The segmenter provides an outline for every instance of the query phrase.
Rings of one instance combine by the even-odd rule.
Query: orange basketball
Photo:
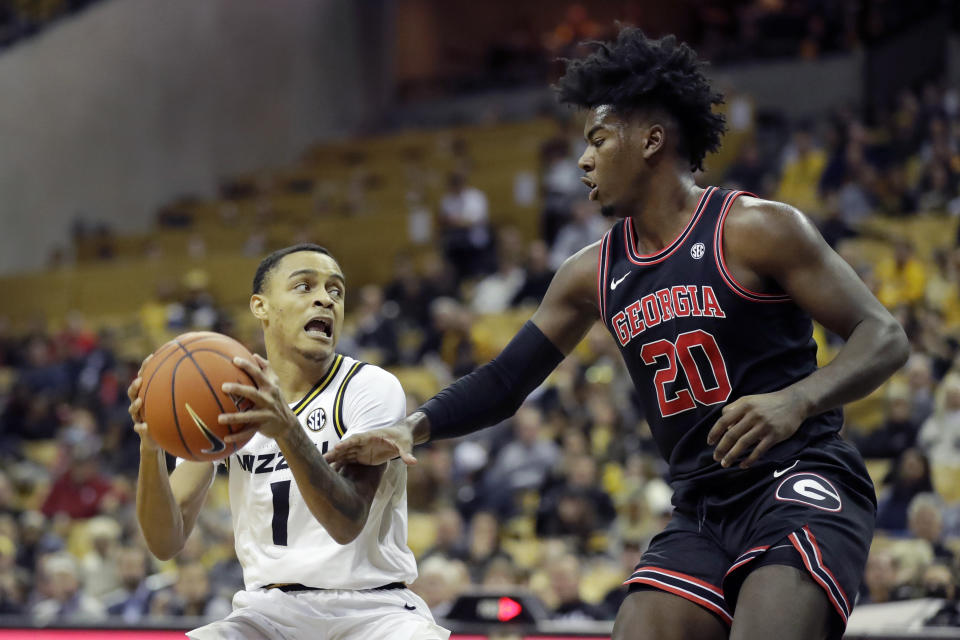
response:
[[[249,400],[225,394],[220,388],[223,383],[232,382],[256,386],[248,374],[233,364],[233,358],[238,356],[253,361],[252,354],[239,342],[225,335],[213,332],[189,332],[181,335],[160,347],[144,368],[139,396],[143,402],[141,411],[150,434],[164,451],[181,458],[197,461],[214,461],[224,458],[237,451],[244,443],[224,443],[222,438],[240,428],[218,423],[219,414],[247,410],[252,404]]]

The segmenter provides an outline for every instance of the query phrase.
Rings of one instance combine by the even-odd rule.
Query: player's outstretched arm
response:
[[[176,555],[183,547],[192,530],[214,477],[214,463],[184,461],[168,476],[164,453],[150,435],[141,415],[142,402],[138,395],[142,380],[139,374],[127,389],[131,402],[128,410],[134,422],[134,428],[141,438],[136,504],[137,518],[149,549],[158,559],[167,560]]]
[[[760,281],[774,282],[817,321],[847,341],[831,363],[792,385],[774,393],[742,397],[723,408],[722,416],[708,434],[708,443],[716,446],[714,457],[727,467],[747,455],[741,466],[748,466],[773,445],[792,435],[806,418],[863,397],[875,389],[904,364],[909,354],[909,344],[901,326],[872,294],[852,268],[828,246],[810,220],[794,208],[778,203],[751,198],[739,198],[728,217],[723,234],[723,248],[727,264]]]
[[[534,315],[495,359],[444,389],[408,417],[393,425],[347,438],[325,456],[333,464],[381,464],[399,456],[407,464],[416,463],[412,453],[413,446],[430,440],[461,436],[498,423],[513,414],[531,391],[537,387],[585,335],[599,315],[597,303],[597,268],[600,242],[582,250],[564,263],[555,275],[543,300]]]
[[[285,458],[300,492],[313,516],[339,544],[346,544],[356,538],[365,525],[369,509],[383,473],[383,466],[350,468],[338,473],[326,462],[316,446],[308,437],[281,394],[276,376],[270,368],[268,361],[258,355],[254,355],[254,363],[238,357],[233,362],[250,375],[256,386],[225,383],[221,387],[225,393],[238,395],[253,401],[253,407],[245,412],[220,414],[219,421],[223,424],[229,424],[243,428],[224,438],[224,442],[244,442],[255,430],[275,440]]]

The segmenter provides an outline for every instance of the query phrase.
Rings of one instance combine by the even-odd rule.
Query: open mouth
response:
[[[314,318],[307,322],[304,328],[305,331],[310,337],[331,340],[332,336],[333,323],[331,319],[323,318]]]
[[[585,176],[580,178],[582,182],[586,185],[591,189],[587,198],[592,201],[597,199],[598,195],[598,187],[595,182]]]

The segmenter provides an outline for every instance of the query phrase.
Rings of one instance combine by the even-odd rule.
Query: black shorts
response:
[[[658,589],[678,595],[707,609],[728,625],[732,623],[739,588],[749,571],[765,564],[786,564],[805,570],[824,591],[837,615],[838,629],[845,627],[858,590],[872,539],[877,509],[874,488],[858,451],[838,437],[831,436],[804,450],[798,459],[768,463],[732,477],[731,482],[697,498],[697,491],[676,490],[673,517],[664,531],[656,535],[627,583],[631,589]]]

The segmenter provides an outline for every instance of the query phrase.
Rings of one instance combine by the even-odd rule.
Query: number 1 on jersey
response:
[[[273,543],[276,545],[287,546],[287,524],[289,512],[289,497],[291,481],[287,480],[270,483],[273,499],[273,514],[272,525]]]
[[[713,335],[701,330],[696,330],[679,335],[674,343],[664,339],[645,344],[641,349],[641,358],[646,365],[656,364],[658,358],[665,358],[667,363],[655,372],[654,379],[659,407],[664,418],[696,408],[697,402],[706,406],[727,401],[731,392],[731,387],[722,354]],[[708,389],[692,352],[693,347],[698,347],[702,350],[711,369],[716,385]],[[675,390],[673,398],[667,398],[666,385],[675,383],[678,371],[677,360],[685,373],[689,389]]]

